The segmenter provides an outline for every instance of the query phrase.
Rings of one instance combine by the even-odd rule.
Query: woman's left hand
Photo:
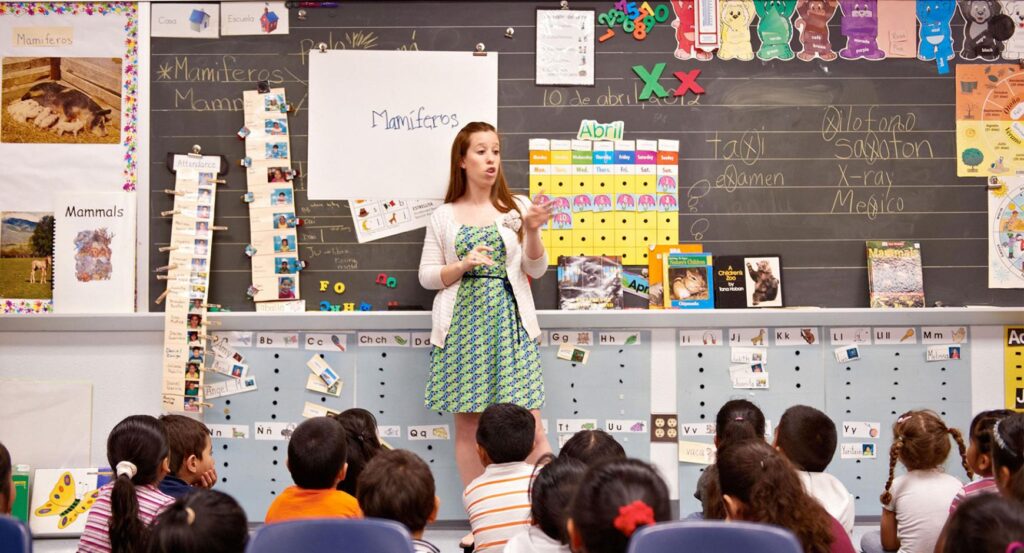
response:
[[[551,201],[540,203],[535,203],[530,206],[522,218],[527,231],[535,231],[550,220],[552,217],[552,211],[553,205]]]

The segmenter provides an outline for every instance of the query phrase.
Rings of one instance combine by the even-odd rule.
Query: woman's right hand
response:
[[[464,273],[469,271],[480,265],[493,266],[494,262],[489,254],[494,250],[490,247],[482,244],[476,246],[463,257],[460,261]]]

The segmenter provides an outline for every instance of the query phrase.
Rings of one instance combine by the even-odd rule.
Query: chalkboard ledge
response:
[[[720,310],[658,311],[636,310],[585,312],[546,310],[537,311],[542,329],[578,328],[626,328],[630,329],[663,328],[829,326],[974,325],[996,325],[1019,324],[1024,320],[1024,307],[959,307],[955,308],[894,309],[844,308],[800,308],[769,310]],[[210,314],[210,320],[221,325],[212,327],[211,331],[367,331],[396,329],[425,330],[431,328],[430,312],[321,313],[313,312],[303,314],[238,312]],[[159,332],[163,330],[164,313],[139,313],[135,314],[88,314],[0,315],[0,332]]]

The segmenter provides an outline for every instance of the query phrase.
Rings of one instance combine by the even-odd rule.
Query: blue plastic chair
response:
[[[377,519],[312,519],[289,521],[264,525],[253,535],[246,549],[246,553],[287,553],[306,552],[331,553],[414,553],[410,535],[404,526],[393,521]]]
[[[32,539],[28,528],[19,520],[9,516],[4,515],[0,515],[0,553],[32,553]]]
[[[647,526],[637,531],[630,541],[627,553],[746,553],[754,550],[760,553],[802,553],[803,549],[794,535],[787,530],[774,526],[742,522],[672,522]]]

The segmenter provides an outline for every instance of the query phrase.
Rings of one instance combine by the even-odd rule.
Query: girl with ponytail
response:
[[[126,418],[116,425],[109,435],[107,443],[107,459],[115,474],[114,479],[100,489],[97,500],[90,510],[84,531],[78,545],[78,553],[141,553],[146,551],[150,524],[174,499],[156,489],[157,484],[169,471],[168,445],[162,424],[154,417],[146,415],[134,415]]]
[[[247,516],[236,500],[224,493],[211,490],[196,490],[172,504],[156,519],[149,542],[148,553],[243,553],[248,539]]]
[[[964,484],[960,480],[944,472],[943,466],[950,452],[950,438],[956,442],[961,458],[961,463],[969,479],[974,477],[966,458],[966,447],[961,433],[958,429],[948,427],[937,414],[929,410],[904,412],[893,425],[893,443],[890,449],[890,466],[888,479],[880,499],[883,506],[880,532],[870,532],[861,539],[861,547],[864,553],[875,553],[898,550],[905,553],[934,552],[948,514],[949,506]],[[894,478],[896,463],[901,462],[907,470],[907,474]]]
[[[569,519],[566,524],[571,550],[575,553],[625,553],[631,536],[643,526],[671,520],[671,513],[668,490],[663,480],[651,465],[635,459],[612,460],[592,467],[584,475],[569,508]]]
[[[1000,492],[1006,497],[1024,503],[1024,414],[1017,413],[1001,420],[994,425],[993,432],[992,457],[996,482]]]
[[[790,531],[797,537],[806,553],[855,553],[845,528],[837,521],[812,497],[806,493],[794,467],[784,456],[761,439],[751,439],[738,442],[731,442],[718,452],[716,460],[720,488],[728,519],[777,525]]]

